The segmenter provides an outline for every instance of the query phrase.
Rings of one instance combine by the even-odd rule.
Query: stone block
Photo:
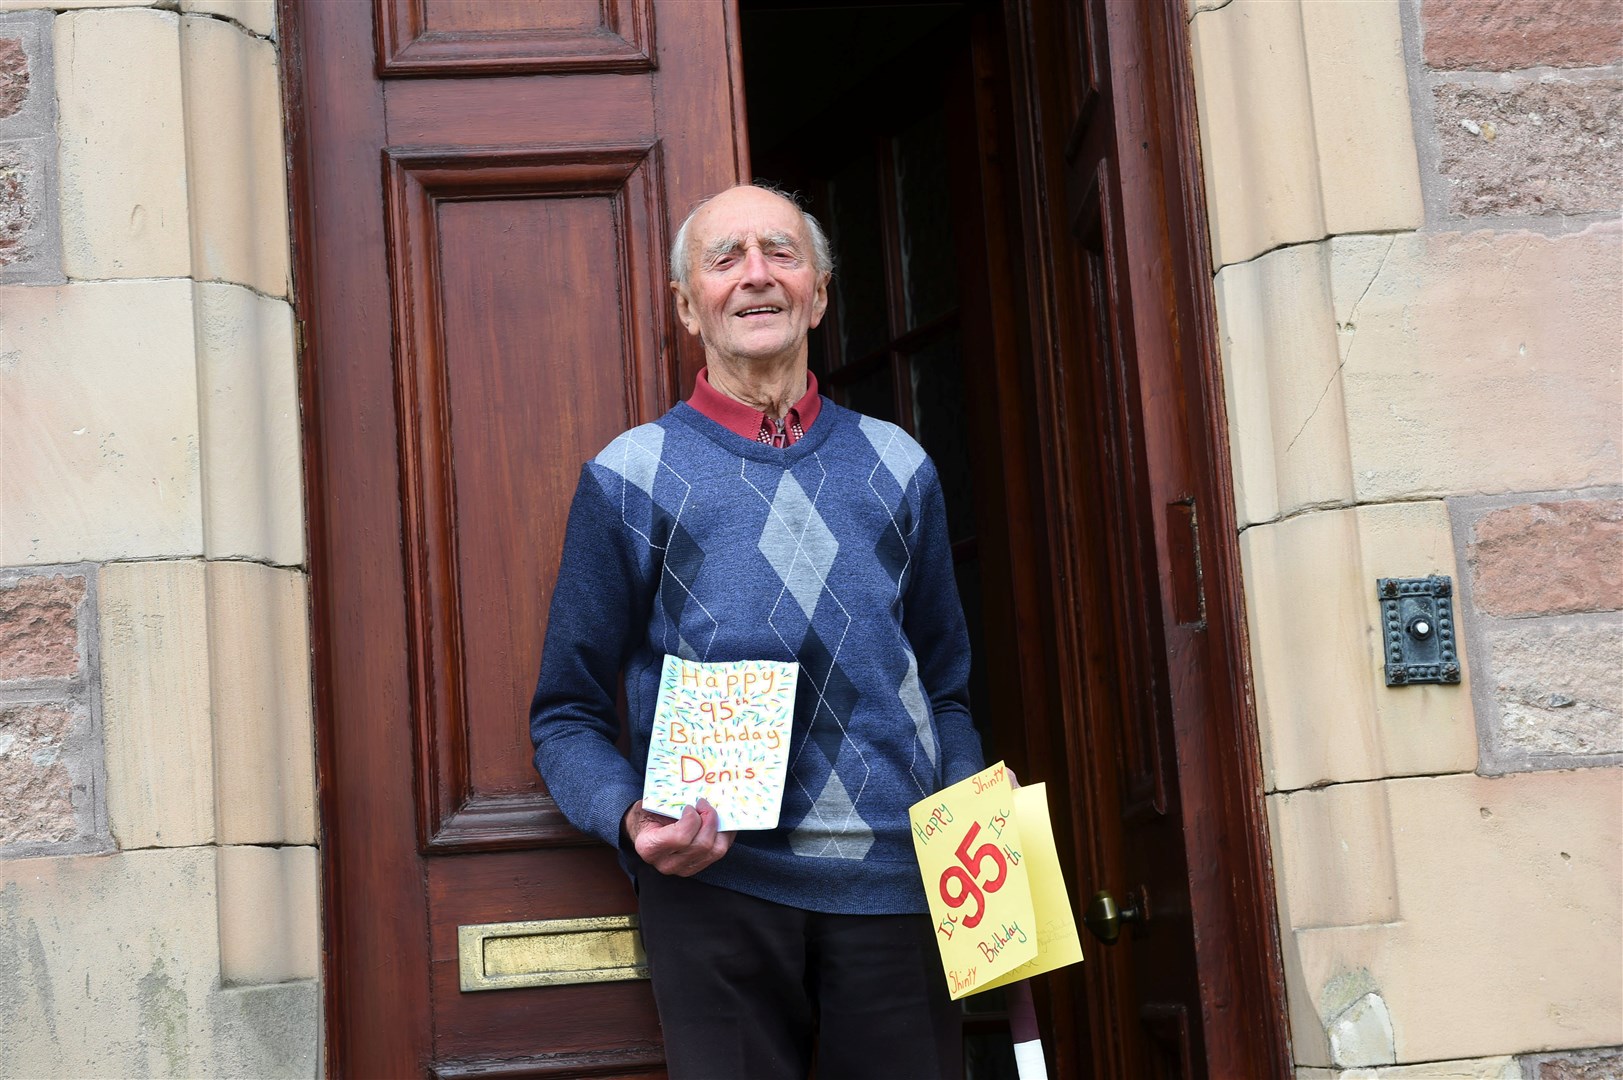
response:
[[[40,137],[0,142],[0,284],[17,283],[53,284],[61,282],[61,236],[57,211],[54,138]]]
[[[196,355],[189,281],[77,283],[56,287],[0,287],[0,396],[10,421],[0,427],[0,566],[200,554],[202,546]]]
[[[204,565],[191,561],[113,564],[103,567],[99,578],[103,701],[110,830],[121,848],[208,844],[215,839],[213,742],[210,718],[209,648]]]
[[[1215,265],[1241,262],[1283,244],[1319,239],[1332,232],[1415,228],[1423,221],[1419,176],[1408,103],[1397,4],[1391,0],[1360,4],[1307,4],[1266,0],[1238,0],[1198,14],[1192,20],[1192,49]]]
[[[100,703],[95,683],[99,657],[94,568],[82,564],[51,567],[0,569],[0,858],[101,850],[108,846]]]
[[[0,0],[0,12],[18,12],[39,9],[67,11],[96,8],[149,7],[163,4],[166,0]]]
[[[322,1075],[322,1035],[320,983],[314,979],[222,988],[209,1000],[209,1016],[213,1039],[213,1067],[214,1075],[302,1080]]]
[[[1472,577],[1472,597],[1475,610],[1489,615],[1511,617],[1623,610],[1623,499],[1578,499],[1507,506],[1486,512],[1472,523],[1467,555]]]
[[[1613,534],[1623,513],[1622,488],[1597,488],[1584,491],[1449,499],[1459,559],[1471,566],[1460,600],[1467,643],[1475,660],[1475,701],[1482,751],[1479,770],[1490,773],[1623,763],[1623,613],[1581,610],[1619,605],[1616,563],[1623,551]],[[1543,616],[1545,610],[1571,613]]]
[[[1520,1063],[1512,1056],[1496,1056],[1489,1058],[1481,1058],[1341,1070],[1312,1067],[1297,1069],[1295,1080],[1524,1080]]]
[[[319,972],[319,866],[315,847],[226,846],[218,849],[221,978],[228,985],[271,983],[316,978]]]
[[[184,850],[0,862],[0,946],[14,961],[0,966],[0,1042],[7,1047],[3,1069],[8,1076],[204,1076],[208,1042],[204,1006],[217,973],[217,941],[213,855],[204,849]]]
[[[1623,80],[1614,78],[1573,81],[1548,76],[1537,80],[1511,79],[1506,86],[1443,82],[1432,86],[1439,149],[1439,171],[1447,186],[1449,215],[1459,218],[1615,212],[1623,201]]]
[[[1300,4],[1314,122],[1314,136],[1327,232],[1333,234],[1419,227],[1424,217],[1417,151],[1414,142],[1398,4],[1392,0],[1355,3],[1304,2]],[[1272,79],[1250,80],[1266,85]]]
[[[1362,1066],[1394,1063],[1396,1051],[1390,1011],[1381,995],[1371,992],[1357,999],[1331,1021],[1328,1030],[1331,1060],[1338,1065]]]
[[[1618,433],[1623,424],[1623,390],[1616,351],[1623,336],[1623,298],[1618,289],[1618,254],[1623,228],[1611,221],[1558,237],[1524,232],[1438,232],[1390,236],[1333,238],[1330,242],[1335,320],[1341,329],[1342,379],[1356,498],[1360,503],[1424,495],[1576,489],[1616,483],[1621,470]],[[1528,282],[1560,282],[1559,290],[1527,288]]]
[[[83,573],[0,575],[0,681],[47,679],[71,679],[79,675],[83,659],[80,628],[87,592],[87,579]]]
[[[1218,271],[1215,282],[1237,510],[1242,528],[1309,507],[1351,503],[1353,487],[1332,300],[1328,245],[1318,243],[1289,246]]]
[[[62,230],[57,212],[57,92],[50,11],[21,11],[0,16],[0,283],[56,284],[62,281]]]
[[[1504,71],[1542,66],[1567,67],[1603,66],[1623,61],[1623,21],[1611,0],[1542,0],[1534,6],[1523,0],[1473,0],[1467,4],[1452,0],[1423,0],[1420,12],[1426,64],[1435,69],[1470,69]]]
[[[1388,923],[1398,918],[1395,872],[1390,841],[1393,826],[1386,786],[1379,783],[1333,784],[1321,790],[1301,791],[1280,796],[1275,820],[1279,858],[1275,864],[1292,899],[1291,918],[1294,929]],[[1383,1058],[1359,1062],[1339,1059],[1343,1064],[1380,1064],[1391,1060]],[[1319,882],[1335,882],[1335,888],[1320,888]]]
[[[296,364],[292,310],[285,301],[273,300],[236,285],[203,282],[197,286],[197,340],[205,502],[204,541],[209,558],[249,558],[290,566],[302,563],[304,527],[301,493],[301,452]]]
[[[258,1078],[315,1076],[318,1070],[319,1023],[315,980],[221,989],[215,853],[203,847],[116,853],[102,856],[0,861],[0,948],[8,959],[0,969],[0,1077],[250,1076]]]
[[[149,10],[87,10],[59,16],[54,26],[60,120],[61,208],[65,271],[70,278],[116,278],[182,276],[191,273],[187,155],[180,61],[179,16],[169,12]]]
[[[1301,929],[1293,922],[1296,910],[1329,910],[1336,892],[1353,884],[1342,876],[1282,874],[1280,908],[1292,1005],[1293,1046],[1298,1064],[1331,1066],[1330,1029],[1365,994],[1378,994],[1390,1015],[1396,1064],[1421,1063],[1513,1054],[1558,1044],[1615,1045],[1623,1039],[1623,924],[1623,769],[1593,769],[1567,773],[1537,772],[1492,779],[1469,774],[1382,780],[1391,825],[1386,844],[1396,883],[1396,918],[1387,921]],[[1269,796],[1271,816],[1287,832],[1304,829],[1304,819],[1324,816],[1322,801],[1337,797],[1330,790]]]
[[[52,30],[53,14],[48,11],[0,13],[0,140],[54,136],[56,119],[55,76]]]
[[[31,75],[29,58],[18,37],[0,36],[0,121],[10,120],[20,112],[28,102],[31,95]],[[8,29],[0,23],[0,35]]]
[[[74,784],[64,757],[79,730],[89,726],[83,711],[67,704],[51,703],[0,704],[0,850],[19,844],[51,844],[75,840],[80,834],[74,803]]]
[[[1314,136],[1308,65],[1304,50],[1299,4],[1238,1],[1195,15],[1191,27],[1197,101],[1214,266],[1244,261],[1281,244],[1321,238],[1327,233]],[[1265,66],[1271,77],[1264,82],[1246,76]]]
[[[207,564],[209,647],[213,662],[212,696],[220,842],[232,844],[313,844],[316,839],[313,726],[305,581],[301,573],[240,562],[215,562]]]
[[[1484,725],[1485,755],[1498,769],[1513,767],[1534,768],[1574,763],[1573,758],[1601,755],[1623,755],[1623,615],[1588,621],[1557,618],[1498,623],[1484,633],[1495,706]]]
[[[1550,1054],[1530,1055],[1522,1059],[1524,1080],[1614,1080],[1623,1075],[1623,1046],[1584,1050],[1566,1051]]]
[[[254,33],[266,37],[275,38],[275,23],[274,0],[180,0],[180,11],[189,14],[210,14],[233,20]]]
[[[289,243],[281,104],[274,46],[219,19],[185,15],[181,29],[192,206],[192,264],[196,278],[243,283],[268,296],[288,295]]]
[[[1471,770],[1477,762],[1477,739],[1469,688],[1474,675],[1473,658],[1462,648],[1463,684],[1385,687],[1380,611],[1375,592],[1376,578],[1444,574],[1457,579],[1449,518],[1441,502],[1415,502],[1313,512],[1245,530],[1240,540],[1266,790],[1289,790],[1390,776]]]

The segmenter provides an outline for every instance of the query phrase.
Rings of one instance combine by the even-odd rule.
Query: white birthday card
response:
[[[799,665],[791,662],[757,661],[706,663],[665,656],[646,766],[643,803],[646,810],[675,817],[702,796],[717,810],[721,830],[766,830],[778,824],[787,768]]]

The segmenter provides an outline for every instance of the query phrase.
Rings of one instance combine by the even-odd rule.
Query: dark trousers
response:
[[[928,915],[832,915],[800,910],[642,867],[638,874],[640,917],[672,1080],[805,1080],[814,1060],[817,1080],[958,1080],[963,1076],[959,1010],[949,999]]]

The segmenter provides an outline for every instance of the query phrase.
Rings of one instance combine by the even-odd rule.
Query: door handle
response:
[[[1145,906],[1138,897],[1131,893],[1126,896],[1126,907],[1120,906],[1108,890],[1099,890],[1092,898],[1083,916],[1084,926],[1105,945],[1114,945],[1119,940],[1122,923],[1142,923],[1146,921]]]

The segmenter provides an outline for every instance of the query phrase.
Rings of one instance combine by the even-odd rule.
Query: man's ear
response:
[[[686,290],[680,282],[673,280],[669,284],[674,295],[677,314],[680,321],[684,327],[691,335],[699,336],[701,328],[690,298]]]
[[[811,329],[817,327],[824,317],[828,303],[828,288],[830,281],[830,274],[821,274],[819,278],[814,297],[812,310],[808,325]]]

